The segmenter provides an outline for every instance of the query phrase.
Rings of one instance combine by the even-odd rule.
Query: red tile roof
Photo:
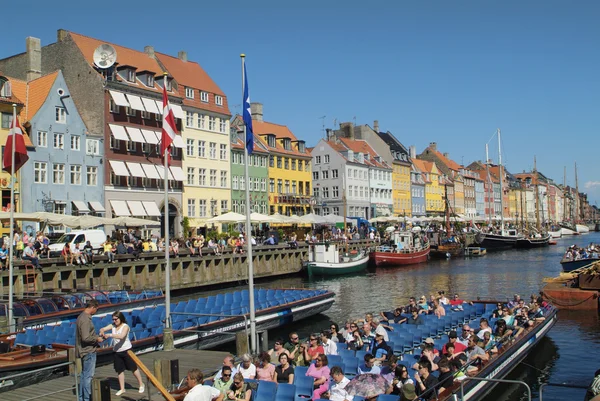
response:
[[[276,141],[276,146],[274,147],[268,146],[267,142],[265,138],[267,134],[274,134],[277,139],[289,138],[293,141],[298,141],[296,137],[287,126],[261,121],[253,120],[252,123],[254,133],[262,138],[260,138],[269,151],[273,152],[311,158],[311,156],[309,151],[305,148],[305,152],[301,152],[294,148],[294,144],[292,144],[292,150],[285,150],[279,141]]]
[[[461,168],[459,164],[445,156],[440,152],[436,150],[435,151],[430,149],[438,158],[440,161],[442,163],[450,169],[458,172]]]
[[[28,85],[28,92],[27,105],[26,120],[33,118],[46,100],[51,89],[58,75],[58,71],[54,72],[29,82]]]
[[[346,148],[351,150],[356,153],[361,153],[369,155],[369,160],[364,162],[375,167],[384,168],[391,168],[383,159],[379,162],[374,158],[379,156],[371,146],[364,140],[355,140],[347,138],[338,138],[341,142]]]

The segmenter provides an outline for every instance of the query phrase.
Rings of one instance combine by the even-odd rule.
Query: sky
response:
[[[152,0],[137,3],[31,0],[25,13],[19,2],[2,2],[3,23],[0,58],[25,51],[25,36],[39,37],[44,45],[56,41],[56,30],[61,28],[139,50],[151,44],[157,51],[174,55],[186,49],[189,59],[199,63],[227,95],[232,114],[241,112],[241,76],[240,53],[246,53],[250,100],[263,103],[265,121],[286,125],[311,147],[324,136],[324,128],[336,128],[340,121],[371,125],[378,119],[380,130],[392,132],[405,146],[415,145],[419,154],[431,141],[458,163],[467,165],[474,160],[485,160],[485,144],[489,142],[491,159],[498,162],[497,128],[502,129],[502,162],[512,174],[532,169],[535,155],[538,170],[561,184],[566,167],[566,184],[575,186],[575,163],[577,163],[580,192],[588,192],[591,205],[600,200],[600,45],[600,1],[405,1],[307,0],[300,2],[276,1],[163,2]]]

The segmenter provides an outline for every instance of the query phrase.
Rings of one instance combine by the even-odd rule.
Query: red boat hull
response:
[[[403,253],[389,252],[379,252],[375,251],[370,254],[371,259],[375,262],[376,266],[389,266],[406,265],[422,263],[427,261],[431,249],[428,246],[426,249],[416,252],[407,252]]]
[[[555,306],[561,309],[572,310],[598,310],[599,306],[599,299],[600,293],[596,290],[583,290],[579,288],[573,288],[565,286],[563,283],[548,283],[542,290],[543,298],[550,302]]]

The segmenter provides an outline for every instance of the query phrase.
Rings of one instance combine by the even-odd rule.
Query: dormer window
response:
[[[192,88],[187,87],[186,86],[185,91],[186,98],[190,99],[194,99],[194,89]]]
[[[305,151],[305,142],[303,141],[298,141],[298,149],[300,153],[304,153]]]
[[[209,100],[209,96],[208,92],[201,91],[200,93],[201,97],[201,101],[204,102],[208,102]]]
[[[154,87],[154,76],[151,74],[147,74],[146,79],[146,85],[149,87]]]
[[[223,97],[218,95],[215,96],[215,101],[216,105],[222,106],[223,104]]]
[[[11,85],[9,81],[2,78],[0,78],[0,96],[8,98],[12,96],[12,94]]]
[[[126,73],[126,77],[127,81],[131,82],[135,82],[136,78],[135,71],[134,69],[128,69],[124,72]]]
[[[285,150],[291,150],[291,139],[289,138],[284,138],[283,141],[283,146]]]
[[[168,77],[164,76],[160,79],[159,84],[159,86],[164,87],[165,85],[165,80],[166,82],[166,89],[167,91],[171,91],[172,85],[172,80],[167,79],[167,78]]]
[[[276,146],[276,138],[274,134],[268,134],[267,137],[267,142],[269,147],[275,148]]]

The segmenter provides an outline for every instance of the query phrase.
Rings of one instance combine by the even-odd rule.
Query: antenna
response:
[[[102,44],[94,50],[93,57],[94,64],[99,68],[102,69],[110,68],[116,62],[117,56],[116,50],[109,44]]]
[[[326,116],[325,115],[321,117],[318,118],[322,120],[322,133],[324,137],[325,135],[325,120]]]
[[[334,118],[333,121],[333,125],[334,129],[336,129],[337,123],[337,118]]]

